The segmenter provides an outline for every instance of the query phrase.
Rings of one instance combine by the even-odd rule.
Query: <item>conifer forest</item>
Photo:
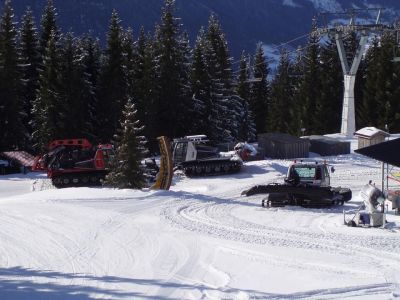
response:
[[[305,44],[295,51],[280,47],[280,58],[276,70],[270,70],[271,59],[266,56],[261,43],[254,45],[254,53],[244,53],[238,58],[231,57],[227,40],[217,15],[211,14],[207,24],[200,28],[195,41],[190,41],[180,20],[173,0],[165,0],[158,24],[153,28],[125,28],[116,10],[110,17],[105,45],[89,32],[79,37],[57,26],[57,9],[49,0],[40,20],[35,20],[29,7],[21,19],[15,19],[11,0],[4,0],[0,23],[0,151],[22,149],[37,153],[43,151],[51,140],[70,138],[86,138],[95,143],[113,141],[120,127],[124,109],[127,103],[136,110],[133,115],[138,119],[133,121],[145,137],[151,150],[157,150],[156,137],[164,135],[172,138],[196,134],[206,134],[213,142],[255,141],[257,133],[270,132],[281,132],[299,136],[340,132],[343,95],[343,76],[335,41],[328,38],[322,40],[310,34]],[[374,126],[383,129],[386,124],[390,132],[400,132],[400,64],[392,62],[397,38],[392,32],[386,32],[382,36],[370,39],[368,49],[361,63],[356,82],[356,107],[357,127]],[[352,57],[357,45],[357,35],[347,35],[345,45],[347,54]],[[310,19],[310,33],[313,25]]]

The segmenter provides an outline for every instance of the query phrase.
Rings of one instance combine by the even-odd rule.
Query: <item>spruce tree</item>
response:
[[[363,118],[367,126],[375,126],[384,130],[386,123],[391,131],[398,130],[399,126],[399,120],[400,116],[398,112],[400,107],[398,99],[400,91],[399,67],[392,62],[393,56],[393,50],[395,46],[395,38],[393,34],[386,32],[379,41],[375,41],[368,51],[367,56],[366,78],[365,87],[363,93],[363,102],[362,106],[363,112]]]
[[[250,98],[250,81],[249,58],[242,51],[239,68],[239,74],[237,80],[237,84],[236,91],[240,99],[242,108],[241,110],[239,126],[238,139],[240,141],[254,141],[256,138],[256,130],[252,112],[250,110],[248,101]]]
[[[204,42],[204,54],[209,80],[205,97],[208,100],[205,102],[207,115],[208,119],[207,118],[208,125],[206,134],[210,139],[214,143],[228,142],[232,140],[232,134],[228,126],[229,118],[226,118],[228,111],[228,92],[224,85],[221,73],[221,69],[218,63],[218,58],[216,52],[208,38]]]
[[[99,81],[97,87],[98,109],[98,119],[100,123],[101,132],[99,133],[99,137],[102,142],[109,142],[115,133],[118,126],[121,113],[127,98],[128,87],[125,69],[125,57],[123,49],[121,22],[116,11],[113,11],[110,22],[109,30],[107,36],[107,44],[104,56],[104,60],[101,71]]]
[[[144,136],[139,135],[142,130],[137,119],[135,106],[130,99],[128,100],[124,108],[122,115],[122,119],[119,130],[114,137],[115,143],[115,148],[116,156],[112,164],[110,173],[106,177],[104,185],[118,188],[138,189],[145,186],[145,178],[140,164],[146,153]]]
[[[211,106],[209,94],[210,80],[209,73],[207,70],[207,63],[205,59],[205,53],[207,40],[206,40],[204,28],[200,28],[193,51],[190,75],[190,82],[192,97],[192,105],[193,109],[190,116],[193,120],[196,120],[191,127],[193,133],[201,133],[208,134],[209,122],[209,118],[211,115]]]
[[[157,112],[158,121],[155,133],[158,135],[166,135],[172,137],[176,137],[186,134],[186,120],[185,113],[189,110],[190,100],[186,86],[189,69],[186,61],[187,49],[182,43],[182,37],[180,20],[175,17],[175,0],[165,0],[164,6],[162,10],[161,23],[156,29],[155,36],[155,50],[158,91],[158,97],[155,104],[155,108]]]
[[[269,85],[268,78],[269,71],[268,66],[261,43],[259,43],[256,49],[256,53],[254,59],[253,71],[253,75],[256,80],[252,85],[251,90],[251,96],[249,100],[250,110],[254,113],[254,117],[256,126],[257,133],[265,132],[268,128],[267,127],[268,105],[270,96],[270,89]]]
[[[83,62],[84,52],[80,44],[79,39],[74,38],[73,33],[68,33],[62,40],[62,48],[60,64],[60,85],[59,89],[60,93],[60,101],[65,108],[64,118],[60,117],[59,123],[65,128],[64,134],[65,138],[90,137],[93,130],[91,122],[91,106],[94,101],[93,88],[89,80],[89,76],[86,72],[86,67]]]
[[[0,21],[0,127],[2,132],[2,136],[0,142],[0,150],[4,150],[17,149],[24,145],[27,138],[25,129],[22,123],[23,115],[23,103],[21,99],[20,90],[22,86],[20,65],[18,60],[17,43],[17,35],[13,20],[13,11],[10,0],[5,0],[3,14]]]
[[[300,114],[299,118],[300,124],[299,123],[300,128],[305,128],[307,134],[321,134],[322,123],[325,121],[315,114],[319,102],[321,97],[321,83],[320,60],[320,48],[318,39],[315,35],[310,35],[304,56],[303,57],[303,76],[300,83],[297,101],[298,109]]]
[[[123,31],[121,35],[122,45],[125,61],[124,62],[125,70],[125,74],[127,82],[127,98],[131,98],[135,96],[135,73],[136,69],[135,60],[135,53],[133,37],[133,29],[129,28]]]
[[[277,70],[277,73],[271,85],[271,101],[269,107],[268,123],[268,127],[271,131],[278,132],[288,133],[291,131],[290,116],[293,114],[292,109],[292,96],[293,92],[291,83],[290,72],[290,61],[288,53],[286,50],[282,50],[280,55],[280,59]]]
[[[86,130],[82,133],[94,142],[98,142],[98,137],[100,133],[99,128],[100,121],[98,119],[97,113],[98,101],[96,93],[97,85],[99,77],[100,69],[100,59],[101,53],[98,39],[95,39],[89,35],[85,35],[80,42],[81,55],[82,59],[81,61],[83,69],[83,74],[87,81],[87,86],[91,88],[86,95],[85,107],[86,115],[85,117],[86,121]]]
[[[143,133],[148,139],[148,146],[151,152],[158,150],[158,141],[156,140],[158,127],[157,107],[157,103],[159,92],[157,86],[156,58],[155,57],[155,43],[151,35],[146,35],[142,27],[136,44],[135,57],[135,70],[134,89],[138,119],[144,124],[144,129]]]
[[[214,112],[213,119],[215,131],[212,133],[214,142],[232,142],[237,140],[240,129],[241,115],[243,110],[240,98],[234,90],[231,66],[231,60],[227,43],[225,36],[218,19],[213,13],[209,19],[206,35],[207,41],[205,54],[210,80],[210,94]]]
[[[59,33],[58,28],[56,22],[57,13],[52,0],[47,0],[47,3],[44,10],[41,20],[41,25],[40,46],[41,52],[44,56],[47,45],[51,35],[54,35],[55,40],[58,40],[59,36]]]
[[[44,64],[39,76],[39,88],[35,100],[33,104],[32,113],[34,119],[33,126],[33,135],[34,147],[38,152],[42,152],[47,149],[48,143],[53,140],[65,138],[64,133],[66,129],[64,126],[67,125],[61,120],[65,120],[66,109],[61,100],[60,91],[60,59],[59,46],[56,40],[56,34],[52,33],[48,41],[48,44],[45,50]]]
[[[343,98],[343,74],[339,57],[334,39],[330,39],[321,49],[321,93],[320,100],[317,104],[315,113],[321,121],[318,131],[323,134],[326,133],[335,133],[340,132]]]
[[[30,135],[32,134],[32,113],[31,115],[32,105],[36,96],[36,91],[39,86],[39,67],[41,63],[41,58],[38,38],[32,12],[28,7],[22,19],[19,36],[20,41],[19,43],[20,63],[22,67],[22,76],[24,84],[21,88],[21,92],[24,116],[23,119],[23,123],[29,135],[29,140],[31,139]]]

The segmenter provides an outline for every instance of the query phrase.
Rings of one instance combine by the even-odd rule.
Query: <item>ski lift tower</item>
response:
[[[383,8],[370,8],[366,9],[352,9],[344,12],[336,13],[323,13],[324,18],[327,14],[334,15],[346,15],[350,17],[349,24],[345,25],[342,24],[329,27],[325,21],[324,27],[315,29],[314,34],[320,36],[327,35],[335,38],[336,43],[340,59],[344,77],[344,93],[342,114],[341,127],[341,133],[350,137],[356,131],[355,124],[355,114],[354,91],[356,75],[370,34],[382,32],[382,30],[388,27],[380,23],[380,16]],[[346,53],[343,40],[347,36],[353,32],[361,34],[358,46],[352,62],[349,62]],[[369,24],[356,24],[356,14],[370,11],[377,11],[377,16],[374,22]]]

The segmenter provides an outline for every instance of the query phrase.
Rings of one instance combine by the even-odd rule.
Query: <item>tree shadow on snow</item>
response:
[[[251,290],[242,290],[231,288],[215,288],[201,284],[188,284],[177,282],[170,282],[166,280],[158,279],[140,279],[111,276],[98,276],[75,273],[65,273],[53,271],[41,270],[37,270],[20,267],[12,267],[10,268],[0,268],[0,299],[25,300],[44,300],[42,299],[57,300],[65,299],[78,300],[105,299],[179,299],[168,296],[162,296],[163,294],[168,295],[176,291],[185,291],[192,292],[205,290],[231,294],[236,294],[240,292],[244,292],[262,298],[269,295]],[[132,284],[129,290],[136,290],[134,288],[146,286],[155,288],[158,292],[157,295],[148,295],[144,293],[121,291],[116,287],[112,288],[104,288],[108,284],[125,284]],[[69,281],[75,280],[81,284],[72,283],[68,285],[57,283],[57,281]],[[88,285],[82,285],[81,281],[87,281]]]

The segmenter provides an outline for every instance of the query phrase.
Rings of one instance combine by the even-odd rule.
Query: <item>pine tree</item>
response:
[[[212,130],[213,140],[216,142],[232,142],[237,140],[240,129],[241,117],[243,110],[241,100],[234,89],[231,66],[231,60],[226,39],[220,24],[216,16],[212,14],[209,19],[206,35],[207,41],[205,54],[208,71],[210,79],[210,91],[211,101],[214,112],[213,120],[215,129]]]
[[[47,145],[51,141],[58,138],[65,138],[64,133],[66,129],[64,123],[59,121],[65,120],[65,110],[64,103],[61,102],[60,91],[60,59],[59,46],[56,40],[56,33],[51,33],[45,52],[43,69],[40,70],[39,81],[39,88],[35,100],[33,104],[32,113],[34,120],[33,124],[34,128],[33,135],[34,147],[38,152],[42,152],[47,149]]]
[[[110,22],[109,30],[107,36],[107,46],[105,51],[104,60],[100,75],[99,81],[97,86],[98,110],[98,119],[100,123],[101,132],[99,132],[99,137],[102,142],[109,142],[115,133],[119,125],[119,121],[123,107],[127,98],[128,88],[127,80],[125,70],[125,56],[123,50],[121,22],[116,11],[113,11]]]
[[[321,127],[317,130],[321,133],[335,133],[340,132],[343,97],[343,74],[339,57],[336,47],[335,40],[331,38],[321,50],[321,93],[320,100],[317,104],[316,110],[316,114],[321,121],[319,123]]]
[[[41,58],[39,48],[39,43],[36,29],[32,13],[32,11],[28,8],[23,17],[19,35],[20,42],[19,43],[20,63],[22,66],[22,76],[24,84],[21,88],[21,93],[23,104],[23,113],[24,111],[23,123],[30,137],[33,131],[31,122],[32,118],[31,109],[32,111],[32,103],[34,102],[36,95],[36,91],[39,86],[39,67],[41,63]]]
[[[4,6],[3,14],[0,23],[0,127],[2,132],[2,136],[0,142],[0,150],[5,150],[16,149],[24,145],[27,138],[25,129],[22,124],[23,114],[23,105],[20,94],[20,90],[22,85],[21,77],[22,77],[18,59],[16,35],[17,35],[13,20],[13,11],[10,0],[6,0]]]
[[[60,95],[60,100],[65,108],[65,113],[64,118],[60,118],[59,122],[62,128],[65,128],[64,134],[65,138],[90,137],[93,130],[91,122],[91,108],[94,101],[94,97],[93,88],[89,80],[89,76],[86,72],[86,67],[83,62],[84,50],[80,47],[81,43],[78,39],[74,38],[73,33],[67,33],[62,40],[62,49],[60,65],[60,85],[59,89]]]
[[[216,52],[208,38],[204,42],[204,54],[208,76],[209,80],[205,97],[208,100],[205,102],[208,119],[207,120],[208,125],[206,134],[210,139],[214,143],[228,142],[232,140],[232,134],[228,126],[228,122],[231,117],[227,119],[226,117],[228,113],[228,101],[229,97],[227,89],[225,87],[222,79],[221,70]]]
[[[400,108],[398,98],[400,94],[400,90],[399,67],[392,62],[393,56],[393,50],[395,46],[395,38],[393,34],[385,33],[379,42],[376,40],[370,48],[367,54],[367,69],[365,86],[363,94],[363,118],[368,126],[375,126],[384,130],[386,123],[391,131],[396,130],[400,127],[398,124],[400,116],[398,112]]]
[[[158,150],[158,141],[156,140],[158,123],[157,112],[157,103],[159,92],[157,88],[157,78],[154,40],[151,35],[146,35],[142,27],[136,44],[137,45],[135,53],[135,72],[134,91],[136,100],[137,116],[144,126],[143,134],[148,138],[148,146],[151,152]]]
[[[290,72],[291,80],[292,91],[291,102],[291,114],[287,117],[289,117],[289,122],[290,126],[289,133],[296,136],[299,136],[303,134],[303,125],[301,120],[301,116],[302,108],[300,103],[300,88],[302,80],[304,76],[303,58],[302,53],[299,48],[296,56],[291,65],[292,65]]]
[[[211,105],[208,90],[209,92],[210,82],[209,74],[207,70],[207,63],[205,60],[205,53],[207,40],[206,39],[204,28],[201,28],[198,34],[194,48],[192,57],[192,61],[190,75],[190,81],[192,97],[192,105],[193,109],[191,112],[190,117],[194,120],[196,120],[191,127],[194,133],[201,133],[208,134],[209,121],[209,117],[211,114]]]
[[[132,98],[135,96],[135,71],[136,71],[134,47],[133,34],[133,29],[129,28],[123,31],[121,35],[122,45],[125,61],[124,62],[126,79],[127,81],[127,97]]]
[[[321,97],[321,87],[320,56],[320,47],[318,42],[318,38],[311,34],[310,36],[305,53],[303,57],[303,76],[299,88],[298,98],[296,101],[299,106],[298,108],[300,115],[299,117],[300,121],[300,128],[305,128],[307,134],[321,134],[322,123],[325,121],[315,114],[319,102]]]
[[[377,126],[376,122],[379,118],[379,105],[375,98],[381,82],[379,82],[379,41],[376,37],[372,43],[367,52],[366,56],[365,83],[363,91],[363,97],[362,102],[360,106],[360,114],[359,114],[361,122],[364,126]]]
[[[59,33],[58,28],[56,22],[57,13],[52,0],[47,0],[47,3],[42,16],[41,21],[41,28],[40,45],[41,53],[44,54],[49,40],[51,35],[54,35],[55,40],[59,40]]]
[[[231,61],[229,54],[228,45],[226,40],[225,35],[221,27],[219,20],[215,14],[211,14],[208,21],[207,38],[216,56],[216,68],[222,82],[226,90],[230,90],[232,86]]]
[[[268,80],[268,76],[269,72],[268,65],[265,58],[263,49],[261,43],[259,43],[256,49],[256,53],[254,58],[253,75],[256,80],[252,85],[251,90],[251,96],[249,100],[250,110],[254,113],[254,117],[256,126],[257,133],[261,133],[267,131],[267,126],[268,106],[270,95],[270,89]]]
[[[142,129],[139,125],[136,116],[136,110],[134,105],[131,100],[128,100],[123,111],[121,124],[118,133],[114,136],[115,142],[116,157],[112,165],[110,173],[106,176],[105,185],[117,188],[124,188],[137,189],[145,186],[145,178],[140,163],[146,153],[144,136],[139,135]]]
[[[279,64],[277,69],[277,73],[271,85],[271,101],[269,107],[268,123],[268,127],[271,131],[278,132],[288,133],[291,131],[290,116],[293,114],[292,109],[292,96],[293,92],[291,83],[290,72],[290,61],[288,53],[286,50],[282,50],[281,52]]]
[[[165,135],[175,137],[180,136],[186,133],[186,121],[185,112],[189,111],[190,100],[186,86],[188,82],[187,79],[189,70],[186,61],[187,47],[183,46],[180,20],[174,16],[175,10],[175,0],[165,0],[164,6],[162,11],[161,24],[156,28],[155,35],[155,45],[156,67],[158,88],[158,98],[155,104],[158,120],[157,126],[155,131],[157,135]]]
[[[238,140],[243,141],[255,141],[256,137],[256,130],[252,112],[250,110],[249,106],[248,99],[250,99],[250,80],[249,59],[243,51],[242,53],[239,68],[239,74],[237,80],[237,85],[236,92],[240,98],[242,107],[241,111],[238,136]]]
[[[100,122],[97,115],[98,100],[96,94],[97,84],[99,79],[100,67],[100,56],[101,56],[99,43],[98,39],[95,39],[88,35],[87,35],[80,41],[81,47],[80,45],[81,50],[83,73],[87,81],[87,86],[91,88],[88,94],[86,94],[86,102],[85,100],[86,108],[86,117],[85,115],[86,123],[86,130],[82,133],[91,140],[98,143],[99,127]]]

